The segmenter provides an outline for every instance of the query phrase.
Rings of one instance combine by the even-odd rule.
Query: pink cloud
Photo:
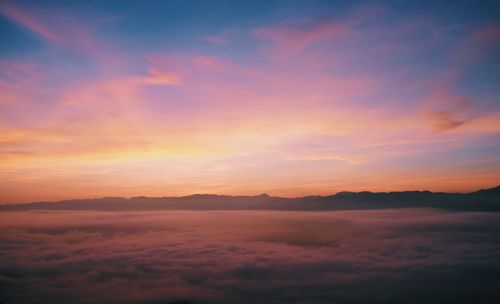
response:
[[[63,100],[63,104],[70,105],[78,105],[83,106],[91,104],[110,105],[114,105],[118,106],[140,101],[139,90],[148,85],[173,86],[183,84],[182,75],[169,68],[168,70],[160,67],[151,62],[147,68],[147,75],[121,75],[101,78],[74,84],[66,90]]]
[[[46,24],[41,16],[32,11],[27,11],[14,6],[4,1],[0,7],[0,12],[8,17],[20,25],[35,33],[52,42],[57,43],[62,43],[62,38],[59,33],[50,26]]]
[[[26,89],[44,80],[46,77],[41,68],[38,64],[32,62],[0,60],[0,75],[3,78],[0,80],[0,84],[3,88],[1,93],[6,93],[10,91],[26,91]]]
[[[288,55],[298,53],[303,49],[315,43],[339,37],[346,34],[348,31],[348,27],[344,24],[332,21],[328,21],[317,24],[305,24],[302,22],[289,22],[283,23],[269,27],[258,28],[253,32],[256,37],[272,41],[278,48],[280,52]]]
[[[4,3],[0,8],[0,12],[21,26],[45,39],[49,42],[60,46],[78,54],[99,61],[99,63],[109,65],[115,64],[119,61],[119,57],[116,53],[112,51],[112,46],[106,41],[98,39],[91,33],[94,25],[89,25],[73,15],[61,10],[56,9],[46,10],[38,8],[33,10],[33,8]]]
[[[493,26],[487,27],[475,33],[474,32],[474,37],[479,40],[488,43],[492,43],[499,42],[500,40],[500,25],[497,25]]]
[[[206,36],[202,37],[202,40],[211,44],[223,46],[227,45],[228,43],[227,39],[223,37],[219,36]]]

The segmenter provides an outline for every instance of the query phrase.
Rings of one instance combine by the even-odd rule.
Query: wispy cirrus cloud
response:
[[[63,43],[63,39],[62,35],[51,26],[46,24],[46,20],[43,16],[38,14],[33,11],[28,11],[20,8],[8,2],[3,2],[0,8],[0,12],[6,16],[13,20],[20,25],[31,31],[52,42],[57,43]]]
[[[0,4],[0,13],[7,17],[14,22],[25,29],[37,35],[48,42],[66,49],[74,53],[97,61],[101,65],[106,65],[110,67],[118,62],[119,58],[110,43],[97,37],[94,32],[100,22],[99,17],[95,16],[94,21],[89,22],[63,9],[55,8],[43,8],[35,6],[13,4],[15,3],[7,1]]]
[[[280,56],[288,56],[299,52],[303,49],[315,43],[339,37],[348,33],[349,27],[345,24],[335,21],[327,21],[319,23],[303,21],[297,21],[293,22],[285,22],[273,26],[258,28],[253,31],[254,35],[259,38],[271,41],[278,49]]]
[[[228,43],[227,39],[223,37],[219,36],[205,36],[201,38],[204,41],[211,44],[223,46],[227,45]]]

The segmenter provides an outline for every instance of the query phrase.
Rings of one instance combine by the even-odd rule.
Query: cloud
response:
[[[487,43],[496,43],[500,42],[500,25],[496,24],[498,25],[493,25],[482,29],[478,31],[473,34],[473,37],[478,40]]]
[[[491,213],[449,213],[427,209],[320,212],[151,212],[129,213],[95,212],[34,212],[1,214],[0,246],[1,300],[7,303],[39,303],[49,299],[53,303],[64,303],[70,299],[79,303],[102,301],[117,303],[152,303],[188,300],[194,303],[364,303],[369,302],[406,303],[466,303],[473,297],[477,303],[487,303],[488,297],[497,296],[500,248],[497,241],[499,215]]]
[[[84,105],[97,104],[101,106],[110,105],[117,107],[139,101],[138,92],[141,88],[147,85],[179,85],[183,83],[180,76],[174,73],[160,70],[151,65],[148,69],[148,75],[144,76],[119,77],[95,81],[87,85],[83,83],[79,86],[74,86],[77,88],[66,93],[67,97],[64,97],[63,105]]]
[[[317,24],[308,22],[300,21],[302,22],[285,22],[272,26],[259,28],[254,30],[253,33],[256,37],[272,41],[276,46],[281,54],[286,55],[292,55],[315,43],[335,38],[347,33],[348,29],[345,24],[339,22],[329,21],[322,22]]]
[[[50,43],[64,48],[78,55],[89,58],[98,62],[102,65],[109,67],[117,64],[120,60],[120,56],[107,40],[97,38],[93,31],[97,25],[101,25],[104,18],[94,15],[92,16],[93,22],[89,23],[83,18],[59,8],[44,8],[33,6],[16,5],[11,2],[5,1],[0,5],[0,13],[27,30],[32,32]]]
[[[423,107],[427,108],[425,114],[435,132],[444,132],[456,129],[473,120],[477,115],[475,112],[475,102],[469,98],[453,95],[455,94],[450,93],[451,90],[448,85],[438,82],[436,88],[431,97],[422,101]]]
[[[0,8],[0,12],[22,26],[46,39],[52,42],[57,43],[62,43],[62,38],[54,29],[47,25],[42,21],[40,16],[32,12],[21,9],[7,2],[3,2]]]
[[[455,112],[451,111],[441,111],[436,110],[428,112],[429,116],[436,131],[447,131],[456,128],[460,126],[466,122],[465,120],[459,118]]]
[[[206,36],[202,37],[202,40],[208,43],[221,46],[224,46],[228,44],[228,42],[226,38],[219,36]]]

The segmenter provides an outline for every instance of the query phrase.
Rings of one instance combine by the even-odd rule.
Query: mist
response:
[[[455,212],[424,208],[333,211],[326,212],[276,211],[166,211],[144,212],[58,211],[0,212],[0,302],[6,303],[177,303],[284,303],[489,303],[500,295],[500,214],[487,212]]]

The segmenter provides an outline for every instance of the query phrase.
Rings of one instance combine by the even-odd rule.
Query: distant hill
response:
[[[184,210],[301,210],[305,211],[378,209],[427,207],[469,211],[491,211],[500,212],[500,186],[494,188],[481,190],[467,194],[420,191],[388,192],[342,192],[329,196],[309,196],[297,198],[289,198],[275,197],[264,194],[256,196],[235,196],[200,194],[178,197],[134,197],[130,198],[112,197],[93,199],[66,200],[54,202],[39,202],[33,203],[4,205],[0,206],[0,211],[47,210],[91,210],[114,211]]]

